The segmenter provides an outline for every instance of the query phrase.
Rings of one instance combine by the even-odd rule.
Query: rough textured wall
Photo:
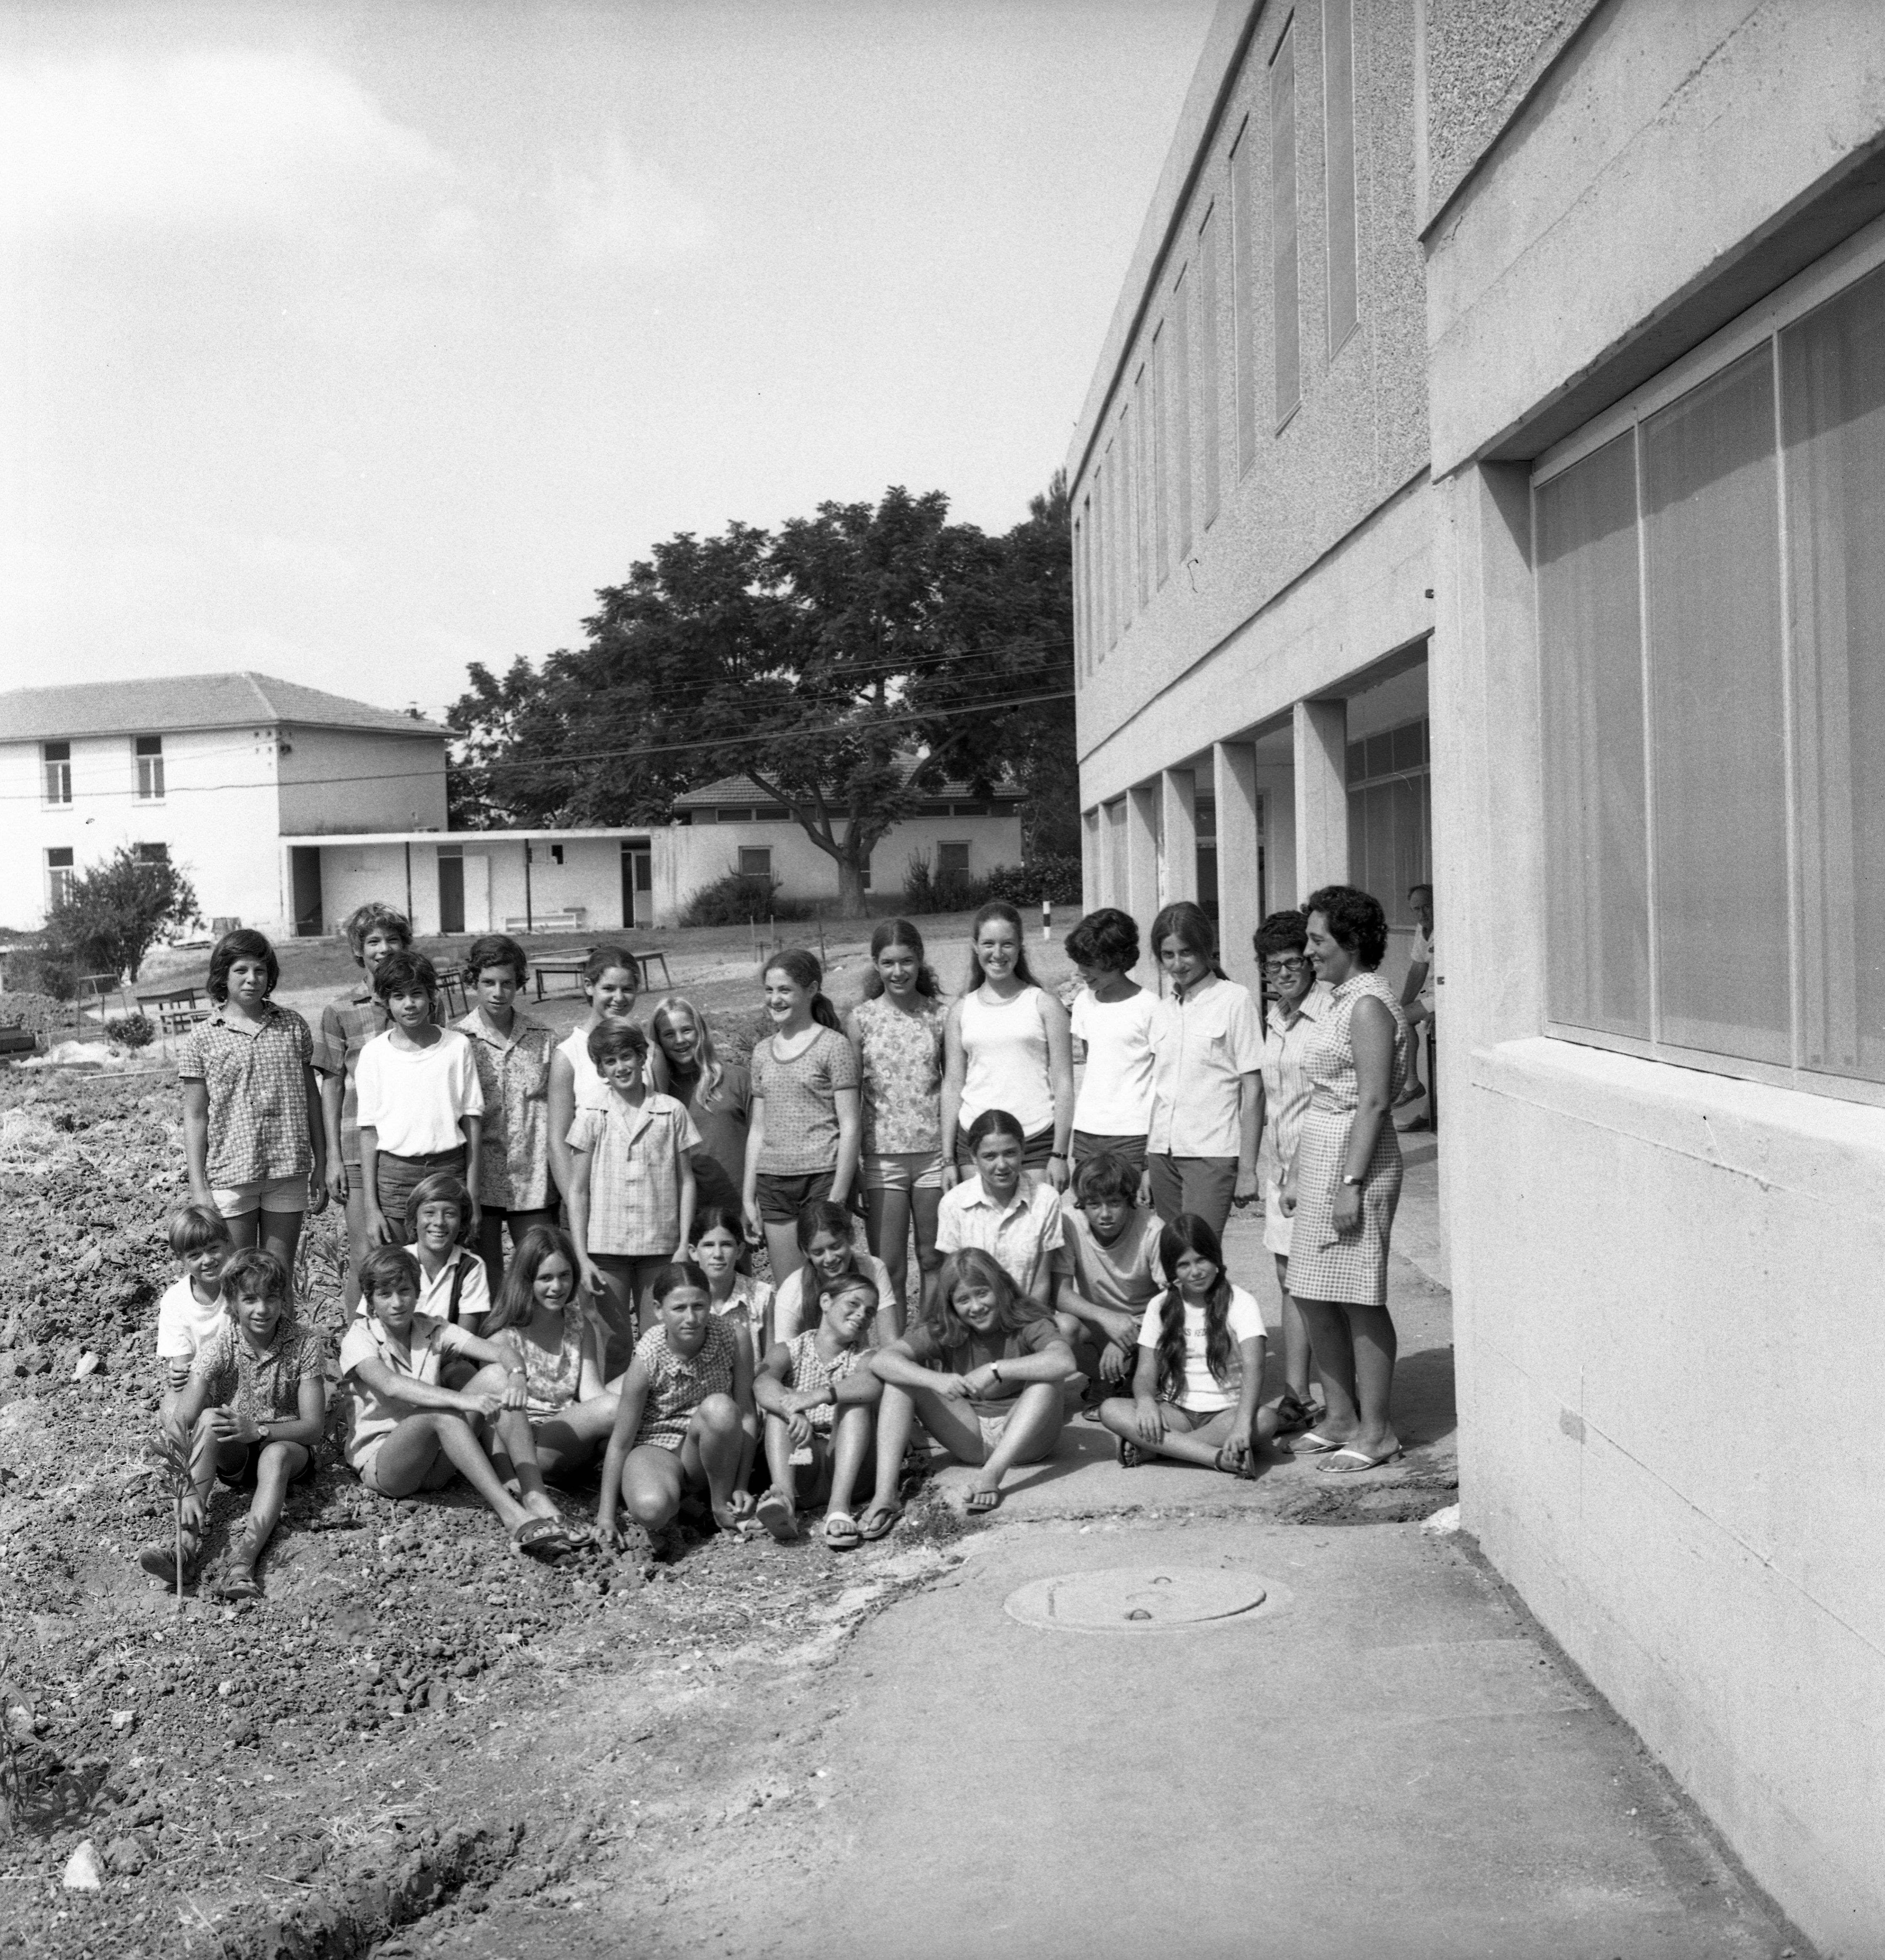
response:
[[[1492,145],[1526,93],[1578,25],[1594,11],[1598,0],[1426,0],[1429,189],[1427,216],[1440,208],[1478,158]]]

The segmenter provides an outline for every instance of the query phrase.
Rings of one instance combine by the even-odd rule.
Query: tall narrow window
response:
[[[1275,423],[1279,428],[1299,405],[1301,390],[1299,301],[1298,218],[1293,22],[1285,30],[1271,62],[1270,81]]]
[[[1091,671],[1093,656],[1089,558],[1090,538],[1090,497],[1082,503],[1082,515],[1075,520],[1073,555],[1076,599],[1076,671],[1083,675]]]
[[[1353,0],[1323,0],[1323,37],[1327,271],[1328,348],[1331,358],[1344,343],[1359,321]]]
[[[1146,364],[1142,364],[1135,380],[1133,422],[1135,446],[1131,456],[1135,523],[1136,610],[1144,608],[1151,597],[1154,488],[1149,479],[1154,463],[1147,412],[1148,378]]]
[[[1239,474],[1247,472],[1255,458],[1257,442],[1256,266],[1259,263],[1255,232],[1257,203],[1254,158],[1256,145],[1248,119],[1241,129],[1231,154],[1234,347]]]
[[[1111,523],[1111,447],[1108,444],[1105,460],[1095,472],[1093,497],[1098,528],[1096,551],[1095,584],[1100,659],[1117,640],[1116,616],[1111,601],[1111,583],[1115,546]]]
[[[48,848],[46,852],[48,909],[55,908],[69,900],[75,877],[73,849],[67,846]]]
[[[1150,382],[1153,406],[1149,432],[1152,445],[1151,470],[1156,584],[1162,587],[1169,577],[1171,546],[1171,449],[1168,427],[1171,410],[1171,338],[1163,324],[1154,332]]]
[[[136,737],[134,743],[137,778],[137,796],[140,801],[162,800],[165,795],[164,762],[161,737],[154,736]]]
[[[42,743],[44,802],[53,805],[68,805],[73,800],[70,743],[62,741]]]
[[[1200,426],[1203,468],[1203,523],[1207,530],[1218,514],[1220,498],[1219,368],[1218,324],[1217,228],[1213,222],[1214,213],[1207,213],[1199,235],[1199,267],[1200,328],[1200,359],[1201,366]]]
[[[1187,272],[1181,272],[1175,289],[1171,323],[1171,371],[1169,377],[1168,412],[1171,425],[1175,509],[1176,552],[1181,562],[1189,555],[1192,542],[1192,473],[1190,292]]]

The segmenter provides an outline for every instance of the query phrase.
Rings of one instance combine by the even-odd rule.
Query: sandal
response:
[[[570,1538],[560,1522],[542,1516],[533,1516],[512,1530],[513,1542],[522,1553],[548,1564],[553,1564],[574,1549]]]
[[[1143,1466],[1145,1455],[1140,1446],[1122,1437],[1116,1439],[1116,1459],[1119,1466],[1124,1469],[1133,1469]]]
[[[758,1522],[777,1542],[793,1543],[799,1535],[797,1522],[793,1506],[784,1494],[776,1488],[768,1490],[759,1500],[755,1513]]]
[[[886,1537],[895,1529],[902,1515],[902,1507],[899,1504],[874,1503],[866,1510],[860,1529],[860,1536],[865,1542],[876,1541]]]
[[[173,1589],[179,1583],[176,1543],[154,1543],[142,1548],[138,1554],[138,1564],[145,1572]],[[182,1583],[186,1585],[192,1580],[202,1555],[202,1533],[195,1526],[186,1524],[181,1532]]]
[[[215,1588],[215,1597],[222,1600],[237,1600],[258,1599],[262,1596],[262,1590],[252,1567],[237,1567],[227,1572]]]
[[[835,1549],[850,1549],[857,1548],[862,1541],[862,1535],[855,1520],[847,1512],[828,1512],[823,1524],[823,1535],[827,1545]]]
[[[1281,1436],[1311,1429],[1317,1418],[1314,1409],[1291,1391],[1286,1391],[1277,1402],[1277,1435]]]
[[[986,1514],[999,1507],[1003,1501],[1003,1492],[998,1488],[978,1488],[970,1491],[965,1500],[965,1509],[971,1516]]]

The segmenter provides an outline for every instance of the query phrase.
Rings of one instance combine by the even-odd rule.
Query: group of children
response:
[[[312,1475],[326,1415],[320,1340],[294,1320],[291,1280],[301,1217],[332,1198],[345,1207],[351,1254],[339,1369],[351,1398],[345,1458],[369,1489],[396,1498],[465,1478],[528,1554],[557,1559],[591,1532],[566,1518],[547,1488],[602,1458],[595,1537],[618,1542],[627,1515],[663,1548],[690,1495],[726,1531],[796,1538],[804,1511],[823,1507],[825,1542],[850,1547],[895,1528],[903,1460],[917,1430],[974,1469],[969,1508],[992,1510],[1009,1470],[1047,1456],[1082,1398],[1129,1466],[1156,1453],[1248,1475],[1257,1446],[1310,1421],[1306,1351],[1278,1399],[1263,1404],[1264,1330],[1254,1300],[1229,1280],[1220,1242],[1229,1206],[1253,1189],[1262,1045],[1248,994],[1222,978],[1197,908],[1168,908],[1154,942],[1229,991],[1202,1014],[1181,990],[1175,1048],[1130,972],[1140,951],[1134,922],[1115,911],[1084,919],[1068,944],[1086,985],[1072,1019],[1028,973],[1019,915],[994,905],[976,919],[971,989],[946,1011],[917,929],[899,919],[875,933],[865,1001],[841,1022],[811,953],[782,952],[761,976],[770,1029],[746,1068],[720,1059],[705,1017],[675,995],[638,1024],[639,970],[626,950],[599,947],[584,966],[585,1018],[561,1042],[516,1004],[528,969],[513,940],[479,938],[464,962],[471,1011],[447,1026],[437,973],[392,908],[364,907],[347,926],[364,984],[323,1013],[319,1032],[271,1000],[279,967],[261,934],[227,934],[209,964],[213,1014],[183,1045],[189,1198],[169,1227],[183,1271],[159,1312],[167,1422],[194,1443],[182,1558],[194,1570],[214,1479],[254,1488],[224,1589],[246,1592],[290,1484]],[[1086,1080],[1076,1106],[1069,1059],[1074,1035],[1085,1042]],[[141,1563],[174,1583],[173,1549],[151,1546]],[[772,1282],[749,1270],[763,1245]]]

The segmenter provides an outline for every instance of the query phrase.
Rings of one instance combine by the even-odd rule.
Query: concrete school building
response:
[[[205,918],[232,918],[278,932],[293,915],[292,886],[283,838],[351,829],[444,828],[447,730],[411,717],[250,671],[14,689],[0,694],[0,807],[7,812],[0,856],[0,923],[32,930],[74,878],[127,845],[142,857],[173,862],[188,873]]]
[[[1885,1470],[1861,1438],[1885,1384],[1871,1298],[1885,1240],[1885,33],[1864,0],[1224,1],[1182,113],[1072,449],[1086,898],[1149,913],[1170,896],[1214,896],[1233,973],[1248,982],[1251,926],[1324,880],[1364,883],[1394,908],[1413,867],[1438,886],[1444,1209],[1453,1263],[1464,1519],[1495,1564],[1811,1938],[1842,1955],[1885,1954]]]

